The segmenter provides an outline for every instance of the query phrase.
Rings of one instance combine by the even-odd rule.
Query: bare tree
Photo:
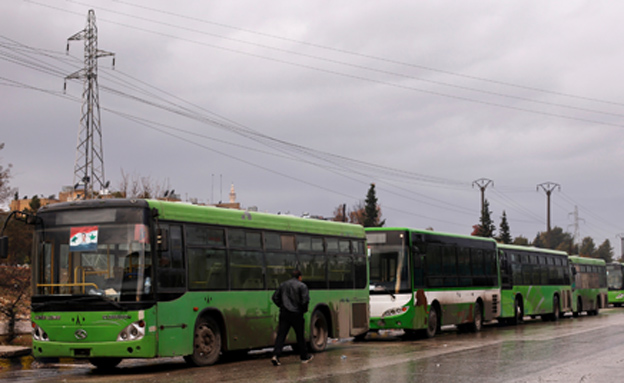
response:
[[[10,188],[9,184],[11,177],[10,171],[12,167],[12,164],[9,164],[4,167],[0,164],[0,203],[4,203],[10,196],[13,192],[13,189]],[[0,143],[0,151],[4,148],[5,143]]]
[[[29,294],[31,283],[31,272],[29,267],[13,265],[0,265],[0,313],[4,316],[7,321],[7,342],[10,343],[17,337],[16,328],[16,324],[18,320],[27,318],[30,304],[30,298]]]

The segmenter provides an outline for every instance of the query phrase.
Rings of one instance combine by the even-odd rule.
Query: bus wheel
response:
[[[431,338],[435,336],[435,335],[438,331],[438,314],[437,310],[435,306],[431,306],[429,311],[427,323],[427,328],[425,329],[425,333],[427,338]]]
[[[578,317],[581,313],[583,310],[582,304],[582,300],[579,296],[578,298],[577,303],[577,311],[573,312],[573,316],[576,317]]]
[[[221,350],[221,331],[219,326],[214,319],[209,317],[207,318],[201,318],[197,321],[194,335],[193,354],[185,356],[184,358],[187,363],[194,366],[207,366],[216,363],[219,358]]]
[[[90,363],[94,365],[97,369],[103,370],[107,370],[115,368],[121,361],[123,359],[119,358],[92,358],[88,360],[90,361]]]
[[[520,324],[522,321],[524,316],[523,309],[522,305],[519,299],[515,299],[514,304],[514,316],[511,320],[511,323],[515,325]]]
[[[555,295],[553,298],[553,308],[552,319],[553,321],[557,321],[559,320],[561,311],[560,312],[559,300],[558,296]]]
[[[474,332],[478,332],[481,331],[483,324],[483,320],[481,304],[477,301],[474,306],[474,311],[473,313],[474,321],[470,326],[470,330]]]
[[[310,324],[311,324],[310,347],[313,352],[321,352],[326,348],[328,340],[328,326],[327,321],[324,314],[320,310],[316,310],[312,313]]]
[[[599,297],[597,298],[596,299],[596,308],[592,314],[596,315],[600,314],[600,297]]]

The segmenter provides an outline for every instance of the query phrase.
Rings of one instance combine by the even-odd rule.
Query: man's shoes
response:
[[[306,359],[302,359],[301,362],[305,364],[310,362],[314,357],[314,355],[310,354],[309,354]]]
[[[281,364],[278,357],[277,356],[273,356],[271,360],[272,364],[275,366],[280,366]]]

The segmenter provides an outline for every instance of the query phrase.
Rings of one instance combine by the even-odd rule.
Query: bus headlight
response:
[[[41,341],[49,341],[49,339],[48,335],[41,327],[34,323],[32,325],[33,329],[32,336],[34,340]]]
[[[142,319],[129,325],[120,332],[117,338],[117,341],[130,341],[142,339],[145,334],[145,323]]]
[[[385,311],[382,315],[382,317],[385,317],[397,315],[405,313],[407,311],[407,307],[395,307],[397,308],[392,308],[388,310]]]

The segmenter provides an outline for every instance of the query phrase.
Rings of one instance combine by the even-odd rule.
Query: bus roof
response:
[[[498,247],[503,250],[512,250],[532,252],[537,252],[550,254],[555,255],[568,256],[567,252],[562,251],[535,247],[529,246],[514,245],[504,244],[498,244]]]
[[[583,257],[576,255],[572,256],[568,256],[571,263],[579,264],[594,265],[601,266],[605,266],[606,264],[605,260],[596,258],[593,258]]]
[[[435,235],[440,236],[458,238],[497,243],[493,238],[473,236],[468,235],[456,234],[435,231],[422,229],[417,229],[402,227],[382,227],[380,228],[365,228],[366,232],[383,231],[407,231],[413,233],[423,234],[428,235]]]
[[[186,203],[144,199],[98,199],[67,202],[49,205],[41,208],[39,212],[50,212],[102,208],[118,208],[129,207],[149,209],[157,209],[159,219],[183,222],[191,222],[239,227],[256,228],[312,234],[344,236],[361,239],[365,238],[364,228],[359,225],[314,219],[309,219],[290,216],[214,207],[194,205]]]
[[[364,228],[359,225],[314,219],[309,219],[290,216],[213,207],[155,200],[147,200],[150,207],[158,209],[158,219],[185,222],[191,222],[250,228],[259,228],[300,233],[344,236],[356,238],[364,238]]]

